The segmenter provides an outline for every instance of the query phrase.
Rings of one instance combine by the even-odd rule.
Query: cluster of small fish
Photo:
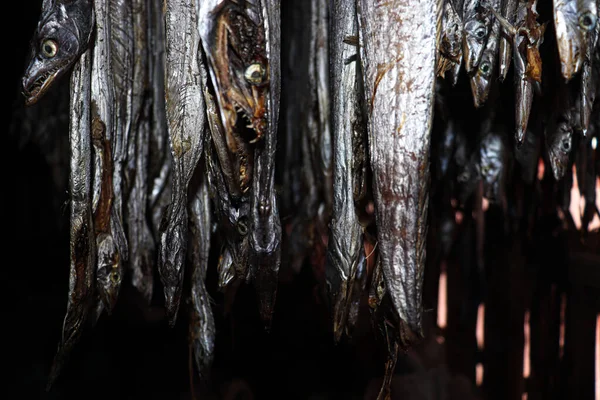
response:
[[[514,154],[529,183],[536,177],[540,135],[528,125],[535,92],[540,95],[548,160],[558,181],[574,162],[572,139],[575,131],[582,137],[579,161],[585,174],[587,222],[594,216],[597,167],[590,138],[599,134],[600,57],[596,0],[557,0],[550,6],[558,51],[560,70],[542,73],[541,43],[548,40],[547,23],[540,23],[535,0],[392,0],[309,0],[305,1],[249,0],[44,0],[23,85],[27,104],[35,104],[62,74],[71,73],[70,124],[71,267],[68,304],[61,341],[50,380],[51,385],[86,323],[113,309],[125,277],[150,301],[156,265],[164,291],[165,305],[171,325],[176,323],[185,275],[190,278],[190,336],[200,376],[207,376],[213,356],[215,327],[205,281],[208,268],[217,267],[220,289],[246,281],[256,286],[261,317],[269,327],[274,305],[280,265],[298,271],[306,261],[322,271],[331,305],[334,337],[337,341],[357,323],[360,298],[367,294],[372,316],[388,339],[390,355],[381,396],[386,396],[398,349],[407,347],[422,335],[422,294],[428,226],[431,182],[447,182],[460,190],[443,198],[465,201],[480,183],[489,201],[503,201],[509,139],[496,126],[497,88],[513,64],[515,117]],[[452,108],[451,91],[462,75],[469,79],[475,107],[486,115],[477,135],[467,136]],[[208,265],[211,241],[220,247],[218,265]]]

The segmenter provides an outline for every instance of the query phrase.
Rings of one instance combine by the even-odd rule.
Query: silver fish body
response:
[[[82,54],[80,60],[74,64],[71,79],[70,123],[69,129],[70,145],[70,170],[69,183],[71,198],[70,221],[70,257],[69,290],[66,315],[63,323],[62,336],[48,379],[47,388],[49,389],[57,377],[66,359],[81,336],[94,298],[94,271],[96,260],[96,254],[92,210],[91,209],[92,200],[91,189],[92,169],[91,118],[91,50]]]
[[[327,253],[326,276],[332,306],[334,338],[339,341],[344,330],[353,297],[354,282],[360,262],[364,260],[363,231],[355,209],[355,174],[357,161],[354,157],[354,142],[356,136],[362,137],[364,131],[362,111],[361,93],[359,88],[360,70],[359,63],[356,59],[357,48],[343,42],[347,36],[358,37],[358,26],[355,3],[338,0],[330,1],[331,12],[338,17],[331,20],[330,33],[330,70],[333,144],[334,148],[333,157],[333,209],[330,225],[330,234]],[[348,62],[353,56],[355,61]]]
[[[500,36],[500,24],[498,20],[494,19],[491,25],[491,30],[482,53],[481,58],[476,68],[470,78],[471,88],[475,107],[479,109],[487,100],[492,82],[496,72],[495,68],[498,54],[498,47]],[[498,12],[500,9],[500,2],[496,0],[490,2],[489,6]]]
[[[191,276],[191,301],[189,333],[191,345],[193,349],[195,363],[200,377],[204,378],[208,377],[214,356],[214,351],[216,331],[214,319],[211,307],[211,300],[205,284],[209,258],[211,237],[211,211],[209,193],[206,177],[203,177],[189,204],[190,232],[190,241],[189,248],[192,271]]]
[[[583,63],[587,37],[589,32],[593,31],[597,23],[597,7],[592,0],[553,0],[553,17],[557,44],[561,68],[561,73],[564,79],[568,81],[574,77],[581,69]]]
[[[406,344],[421,334],[422,305],[421,301],[426,238],[429,177],[429,148],[434,104],[436,52],[441,22],[442,2],[434,0],[425,0],[417,3],[401,0],[387,2],[364,0],[359,3],[359,26],[362,62],[364,70],[371,166],[373,173],[373,190],[378,228],[378,246],[387,287],[394,306],[401,320],[401,340]]]
[[[479,65],[486,43],[491,32],[493,17],[489,11],[490,1],[486,0],[465,0],[463,12],[463,28],[464,32],[463,41],[463,57],[467,73],[470,73]]]
[[[166,111],[171,152],[173,159],[173,174],[171,202],[164,216],[160,231],[158,270],[164,287],[165,302],[171,326],[175,323],[180,302],[187,245],[188,224],[187,207],[187,190],[194,171],[200,159],[203,150],[206,118],[203,90],[205,85],[198,61],[198,51],[200,44],[200,37],[197,27],[197,12],[199,5],[196,0],[170,0],[165,2],[166,64],[165,89]]]
[[[507,74],[510,68],[512,52],[512,38],[503,31],[502,31],[499,43],[499,54],[498,58],[499,70],[499,79],[503,82]],[[502,16],[510,23],[514,25],[517,11],[517,7],[519,0],[503,0],[502,5]]]

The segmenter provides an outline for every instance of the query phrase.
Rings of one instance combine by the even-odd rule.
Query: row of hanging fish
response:
[[[513,158],[521,167],[525,182],[534,180],[540,158],[547,160],[556,180],[568,183],[573,162],[582,174],[579,187],[585,191],[587,224],[597,212],[595,188],[599,168],[593,138],[600,134],[600,56],[597,0],[555,0],[545,11],[553,20],[542,20],[535,0],[426,0],[414,1],[332,0],[287,1],[267,0],[44,0],[23,85],[26,104],[33,105],[64,75],[70,74],[70,138],[71,256],[69,294],[62,338],[48,384],[52,384],[86,324],[113,310],[125,278],[150,302],[157,269],[170,324],[175,325],[183,297],[190,297],[190,335],[199,375],[207,377],[214,352],[215,330],[210,298],[205,282],[208,269],[216,269],[222,291],[247,281],[255,286],[261,318],[268,329],[273,315],[280,266],[297,272],[308,263],[322,279],[330,302],[334,340],[352,334],[362,298],[367,297],[372,320],[387,340],[389,355],[381,397],[387,397],[397,353],[422,338],[422,296],[429,225],[441,232],[449,216],[475,195],[507,207],[506,183]],[[473,105],[480,122],[472,133],[466,105],[452,97],[463,79],[469,80]],[[510,100],[501,92],[512,66],[514,84]],[[218,263],[210,262],[211,244],[218,246]],[[503,114],[515,107],[509,124]],[[184,280],[189,279],[190,293],[184,293]],[[540,142],[546,143],[546,158],[540,151]],[[441,188],[443,202],[434,200]]]

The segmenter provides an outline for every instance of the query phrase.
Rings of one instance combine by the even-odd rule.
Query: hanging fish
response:
[[[475,70],[471,73],[470,80],[471,88],[475,107],[479,108],[485,103],[488,97],[495,72],[496,62],[498,54],[498,47],[500,36],[500,24],[498,20],[494,19],[491,25],[491,30],[481,55],[481,58]],[[500,0],[490,1],[489,5],[497,13],[500,9]]]
[[[463,29],[462,16],[458,13],[452,0],[445,0],[444,5],[442,24],[442,33],[440,39],[439,50],[440,56],[437,65],[437,76],[444,78],[447,71],[450,71],[453,85],[456,85],[462,61]]]
[[[512,38],[502,29],[499,44],[499,80],[503,82],[510,68],[512,51]],[[511,25],[515,25],[515,21],[517,12],[517,6],[520,0],[503,0],[502,5],[502,17],[508,21]]]
[[[539,48],[543,41],[546,25],[537,23],[538,15],[536,9],[537,0],[530,0],[519,3],[515,25],[511,24],[494,10],[491,10],[502,25],[504,29],[512,39],[515,89],[515,112],[516,124],[515,139],[518,145],[522,144],[526,133],[534,94],[534,86],[540,86],[542,74],[542,63]]]
[[[31,43],[31,54],[29,64],[22,79],[22,83],[26,104],[31,105],[37,102],[52,86],[53,82],[72,68],[75,63],[89,47],[94,30],[95,20],[92,0],[43,0],[40,18]]]
[[[51,387],[61,370],[71,351],[80,338],[87,320],[94,297],[94,270],[96,263],[96,254],[93,219],[91,207],[92,202],[91,187],[92,172],[91,115],[91,52],[86,50],[75,64],[71,75],[70,112],[69,136],[70,140],[70,172],[69,181],[71,205],[69,293],[65,318],[63,323],[61,340],[47,381],[47,391]]]
[[[160,232],[158,270],[164,287],[165,303],[171,326],[175,324],[179,307],[182,288],[187,245],[188,225],[187,205],[188,201],[188,186],[203,151],[206,117],[203,89],[206,83],[199,64],[198,53],[200,38],[197,28],[197,11],[199,6],[196,0],[169,0],[165,2],[166,64],[165,87],[166,112],[171,153],[173,158],[173,173],[171,201],[161,223]]]
[[[253,279],[258,292],[261,314],[264,321],[270,322],[275,297],[280,259],[281,227],[274,187],[274,172],[280,89],[279,62],[280,29],[279,22],[279,3],[273,0],[238,3],[232,0],[211,0],[202,3],[199,13],[198,27],[214,93],[216,113],[221,121],[211,123],[213,141],[221,166],[232,204],[250,204],[250,209],[237,220],[236,225],[249,240],[249,278]],[[243,270],[247,265],[238,265]]]
[[[561,68],[561,74],[567,82],[578,73],[582,67],[586,46],[586,39],[587,33],[593,31],[597,22],[597,10],[594,0],[553,0],[553,14],[557,45]]]
[[[585,36],[584,34],[585,44],[581,73],[580,104],[581,129],[585,137],[590,125],[590,119],[597,95],[600,90],[600,84],[593,84],[600,81],[600,50],[598,46],[600,33],[600,23],[597,22],[597,16],[598,10],[592,1],[585,2],[587,9],[586,14],[588,18],[596,19],[595,26],[589,25]]]
[[[463,39],[463,56],[466,72],[470,73],[478,66],[484,51],[487,41],[492,29],[493,17],[490,13],[489,9],[498,9],[492,5],[491,0],[465,0],[462,17],[464,34]],[[494,0],[494,5],[498,1]]]
[[[392,2],[365,0],[359,2],[360,60],[363,66],[365,87],[371,167],[373,171],[373,193],[377,226],[377,242],[387,289],[400,319],[399,326],[402,347],[421,336],[422,305],[421,300],[426,237],[429,181],[429,147],[433,115],[436,71],[437,44],[441,30],[442,2],[435,0],[423,1],[417,4],[402,0]]]
[[[354,158],[354,142],[364,137],[366,130],[362,113],[362,89],[359,83],[361,70],[356,56],[358,51],[357,47],[344,43],[345,37],[358,37],[358,22],[356,16],[356,4],[339,0],[335,0],[330,3],[331,13],[337,17],[331,20],[330,31],[330,74],[332,103],[333,163],[333,187],[334,195],[327,254],[326,275],[327,286],[332,306],[334,340],[339,341],[344,330],[353,299],[361,294],[354,294],[357,271],[365,262],[363,228],[359,222],[355,207],[356,178],[354,173],[363,168],[357,168],[362,160]]]
[[[211,299],[207,290],[205,282],[208,267],[211,239],[211,211],[209,193],[206,177],[204,176],[191,199],[189,206],[189,213],[190,223],[189,227],[190,237],[189,242],[190,262],[192,270],[190,283],[191,287],[190,299],[191,303],[190,311],[189,338],[198,372],[201,378],[209,377],[210,370],[214,357],[214,351],[216,331],[211,306]]]
[[[122,268],[122,259],[118,250],[113,236],[111,220],[113,213],[113,155],[112,142],[115,135],[114,128],[115,103],[114,88],[114,79],[112,70],[110,48],[110,32],[108,16],[108,0],[98,0],[93,3],[96,20],[96,31],[94,44],[92,48],[91,104],[91,130],[94,153],[94,198],[92,206],[96,239],[97,256],[96,277],[96,285],[100,302],[96,306],[95,320],[99,317],[103,308],[110,312],[112,308],[104,306],[113,303],[106,295],[120,278],[119,272]]]

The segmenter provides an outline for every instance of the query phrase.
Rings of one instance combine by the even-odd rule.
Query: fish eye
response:
[[[571,148],[571,141],[568,139],[566,139],[562,141],[562,148],[565,152],[569,152]]]
[[[486,34],[486,30],[485,27],[479,27],[475,32],[475,36],[480,39],[484,38]]]
[[[262,64],[258,63],[254,63],[247,67],[244,73],[244,76],[248,83],[255,85],[258,85],[262,83],[265,74],[265,70]]]
[[[120,280],[119,273],[115,270],[113,270],[110,274],[109,276],[110,280],[114,285],[118,284]]]
[[[588,31],[594,29],[596,24],[597,20],[596,16],[591,12],[587,12],[582,15],[581,15],[579,19],[579,23],[580,27]]]
[[[239,219],[237,223],[237,227],[238,233],[242,236],[243,236],[247,235],[248,231],[248,227],[247,224],[246,219],[247,218],[243,217]]]
[[[491,71],[491,67],[489,63],[485,62],[481,64],[480,69],[480,70],[485,77],[489,76]]]
[[[50,58],[51,58],[55,57],[58,51],[58,46],[57,42],[51,39],[47,39],[42,43],[41,50],[41,51],[45,57]]]

